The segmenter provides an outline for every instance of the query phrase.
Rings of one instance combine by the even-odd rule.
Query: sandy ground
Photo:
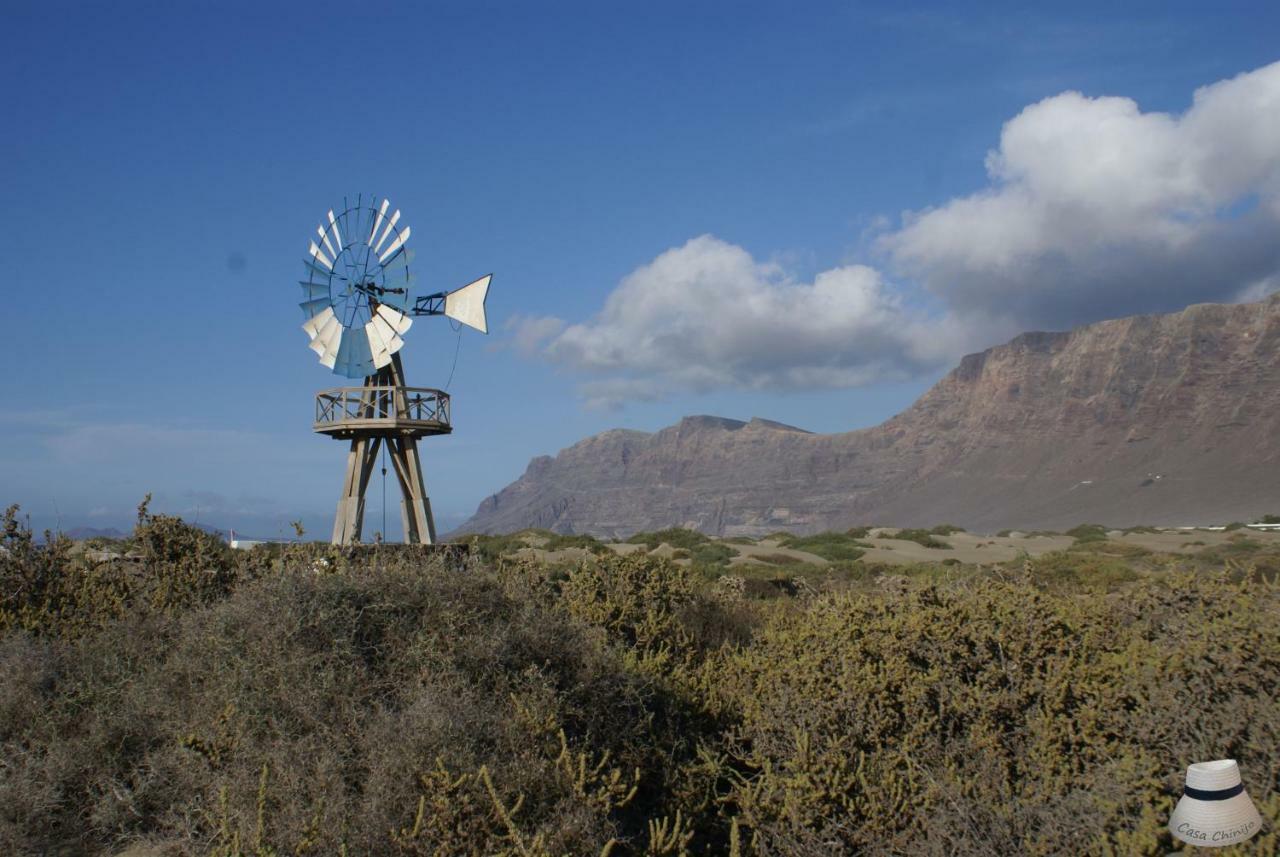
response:
[[[1011,561],[1024,554],[1036,556],[1069,548],[1075,541],[1071,536],[1031,536],[1015,533],[1002,537],[961,533],[935,537],[950,545],[950,549],[928,548],[915,542],[892,538],[897,531],[891,528],[879,528],[871,532],[864,542],[873,546],[861,557],[864,561],[898,565],[955,559],[967,565]],[[1229,542],[1233,537],[1243,537],[1280,548],[1280,531],[1239,530],[1231,532],[1200,530],[1189,531],[1171,530],[1155,533],[1122,533],[1115,530],[1108,535],[1111,540],[1157,552],[1189,554]],[[767,564],[782,570],[793,564],[826,565],[826,560],[811,553],[784,547],[774,540],[767,539],[755,544],[724,543],[738,553],[730,561],[730,566],[748,563]],[[591,556],[585,549],[571,548],[551,552],[530,547],[516,553],[548,562],[573,562]],[[643,545],[611,542],[608,547],[620,556],[646,551]],[[672,559],[677,549],[664,543],[649,553],[654,556]],[[768,557],[784,557],[791,560],[769,562]],[[674,559],[677,563],[688,564],[688,559]]]
[[[1175,530],[1156,533],[1135,533],[1110,536],[1114,541],[1139,546],[1152,551],[1171,553],[1193,553],[1229,542],[1233,538],[1241,535],[1250,540],[1272,547],[1280,546],[1280,531],[1265,531],[1242,529],[1229,532],[1200,530],[1188,531]]]

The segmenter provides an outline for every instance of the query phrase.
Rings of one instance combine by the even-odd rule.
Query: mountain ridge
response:
[[[905,410],[874,427],[820,435],[758,417],[748,421],[697,415],[652,433],[616,429],[583,439],[553,456],[537,456],[519,479],[485,500],[458,532],[505,532],[530,526],[616,537],[667,526],[684,526],[723,536],[839,529],[866,523],[907,526],[949,522],[972,529],[1060,528],[1095,519],[1114,525],[1211,523],[1276,511],[1280,503],[1280,294],[1253,304],[1197,304],[1175,313],[1108,320],[1061,332],[1032,331],[960,360],[956,367]]]

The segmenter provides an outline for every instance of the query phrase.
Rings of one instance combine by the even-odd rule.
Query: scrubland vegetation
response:
[[[127,548],[138,559],[92,562],[63,538],[37,544],[11,510],[3,524],[0,581],[0,854],[445,855],[1166,854],[1180,849],[1164,828],[1188,763],[1232,756],[1267,824],[1260,836],[1223,854],[1280,851],[1280,555],[1245,535],[1190,557],[1155,554],[1082,531],[1072,549],[1000,565],[866,565],[854,555],[865,531],[792,540],[836,561],[822,568],[764,564],[747,575],[723,561],[723,542],[670,533],[635,541],[687,551],[687,563],[598,549],[590,537],[568,537],[587,550],[571,563],[543,564],[518,553],[528,539],[478,539],[468,561],[388,545],[359,549],[293,544],[233,553],[214,537],[144,509]]]

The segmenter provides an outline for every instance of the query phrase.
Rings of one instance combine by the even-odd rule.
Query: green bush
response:
[[[935,537],[936,534],[928,530],[916,528],[900,529],[892,538],[895,539],[915,542],[925,547],[933,549],[952,549],[949,544]]]
[[[680,548],[691,550],[712,540],[701,532],[680,528],[671,528],[652,532],[639,532],[627,539],[628,543],[645,545],[650,551],[663,544],[667,544],[674,548]]]
[[[555,551],[571,548],[578,548],[587,550],[594,554],[600,555],[611,553],[610,549],[596,538],[588,534],[579,534],[569,535],[552,533],[544,546],[544,550]]]
[[[726,569],[731,559],[738,554],[735,550],[722,543],[710,541],[690,549],[690,557],[695,566],[716,569]]]
[[[1105,541],[1107,537],[1108,528],[1099,524],[1081,524],[1067,531],[1065,535],[1071,536],[1075,538],[1077,543],[1085,543],[1101,541]]]
[[[18,628],[37,634],[74,636],[136,610],[146,612],[174,612],[227,595],[238,576],[230,549],[220,538],[183,522],[179,517],[148,514],[147,499],[139,507],[138,525],[128,543],[141,559],[89,564],[83,556],[72,556],[70,539],[46,532],[44,544],[36,544],[30,531],[18,519],[18,506],[9,507],[4,514],[0,556],[0,630]]]
[[[463,540],[479,558],[488,563],[493,563],[501,558],[529,546],[519,534],[500,535],[474,534],[463,537]]]
[[[794,556],[787,554],[757,554],[751,557],[754,561],[773,565],[794,565],[803,563],[804,561]]]
[[[847,534],[832,532],[825,532],[809,536],[789,536],[780,543],[784,547],[807,552],[831,561],[853,561],[861,557],[868,546]]]
[[[726,803],[763,854],[900,853],[992,854],[1165,854],[1175,846],[1165,826],[1188,761],[1235,755],[1262,810],[1273,819],[1280,810],[1274,772],[1280,769],[1280,642],[1266,616],[1277,608],[1276,591],[1240,588],[1201,577],[1181,577],[1166,586],[1150,586],[1122,601],[1047,596],[1023,585],[992,581],[974,590],[918,589],[895,596],[836,594],[821,598],[804,611],[779,612],[749,647],[726,658],[718,686],[741,717],[726,763],[736,771]],[[1277,838],[1270,832],[1250,847],[1273,849]]]
[[[1058,551],[1044,554],[1030,561],[1032,580],[1040,584],[1075,587],[1083,585],[1088,586],[1112,587],[1137,580],[1140,575],[1124,560],[1096,553],[1083,553],[1075,551]]]
[[[10,509],[0,558],[0,854],[117,853],[142,842],[174,854],[596,855],[1059,854],[1160,855],[1177,850],[1165,826],[1190,761],[1235,757],[1266,826],[1242,853],[1277,853],[1280,810],[1280,591],[1266,551],[1209,559],[1147,555],[1105,541],[993,568],[935,562],[893,566],[859,561],[777,567],[745,562],[723,575],[646,556],[601,554],[555,568],[524,558],[488,562],[478,550],[461,570],[455,557],[396,546],[340,548],[320,544],[230,553],[174,519],[145,515],[134,537],[146,558],[87,569],[56,539],[39,546]],[[721,544],[706,540],[681,548],[692,554]]]

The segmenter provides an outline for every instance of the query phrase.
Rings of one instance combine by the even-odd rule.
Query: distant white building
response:
[[[243,549],[247,550],[259,545],[278,543],[287,543],[287,540],[271,539],[260,539],[256,540],[246,539],[237,539],[234,530],[229,530],[229,544],[232,549]]]

